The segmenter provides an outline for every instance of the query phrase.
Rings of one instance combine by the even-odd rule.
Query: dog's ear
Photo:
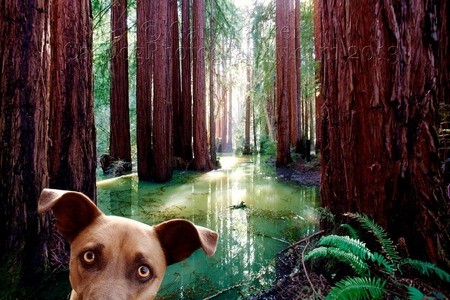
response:
[[[98,217],[103,214],[87,196],[78,192],[53,189],[44,189],[41,194],[38,203],[38,212],[41,213],[50,209],[52,209],[56,219],[57,230],[70,242],[85,228],[93,222]]]
[[[200,248],[202,248],[208,256],[212,256],[215,252],[219,235],[213,231],[203,227],[195,225],[189,221],[180,219],[173,219],[154,226],[159,238],[161,244],[166,256],[167,264],[168,265],[181,261],[187,258],[195,251]]]

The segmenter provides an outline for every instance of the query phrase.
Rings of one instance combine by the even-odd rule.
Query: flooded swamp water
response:
[[[275,266],[276,254],[296,241],[317,231],[318,227],[315,207],[319,205],[319,192],[317,186],[306,186],[279,179],[273,164],[264,162],[257,156],[239,157],[225,156],[220,158],[221,169],[206,173],[200,173],[188,171],[174,173],[173,181],[163,184],[140,182],[135,174],[114,178],[100,178],[97,182],[98,206],[105,214],[122,216],[153,225],[172,218],[183,218],[218,232],[220,236],[216,253],[211,257],[206,256],[202,250],[198,250],[185,261],[169,266],[156,299],[246,299],[271,285],[275,278]],[[34,292],[30,299],[68,299],[70,288],[67,272],[59,272],[50,282]]]
[[[157,299],[232,299],[245,298],[269,286],[273,282],[275,275],[275,261],[276,253],[298,240],[317,231],[317,220],[314,209],[318,203],[318,188],[314,186],[302,186],[278,179],[273,164],[260,163],[260,157],[242,157],[226,156],[220,158],[222,169],[202,174],[191,172],[176,172],[171,183],[161,184],[139,182],[136,175],[131,175],[98,182],[98,205],[105,213],[127,217],[152,225],[173,218],[185,218],[197,224],[217,231],[220,236],[215,256],[207,257],[202,250],[196,251],[189,259],[168,267],[166,274]]]

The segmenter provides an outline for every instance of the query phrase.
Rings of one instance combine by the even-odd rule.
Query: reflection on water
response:
[[[274,277],[274,258],[277,252],[285,248],[291,243],[318,230],[314,211],[318,198],[318,191],[316,187],[305,187],[278,181],[273,166],[258,162],[259,158],[251,157],[221,157],[222,169],[204,174],[189,172],[176,173],[173,181],[167,184],[159,184],[140,182],[135,175],[98,182],[98,205],[105,213],[128,217],[152,225],[173,218],[184,218],[218,232],[220,236],[216,254],[212,257],[207,257],[200,249],[185,261],[169,266],[159,293],[159,299],[234,299],[245,297],[269,285]],[[239,206],[243,202],[245,207]]]

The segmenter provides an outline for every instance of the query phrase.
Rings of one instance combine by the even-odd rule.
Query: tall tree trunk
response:
[[[127,0],[114,0],[112,3],[111,16],[111,79],[110,104],[111,109],[110,122],[110,155],[117,159],[122,160],[130,164],[125,164],[131,168],[131,156],[130,134],[129,101],[128,62],[127,22]]]
[[[181,121],[185,112],[182,105],[181,91],[180,62],[179,30],[178,9],[177,0],[170,0],[169,5],[169,30],[170,34],[169,39],[171,52],[169,61],[171,66],[172,89],[168,90],[172,93],[171,98],[173,102],[172,106],[173,108],[172,118],[173,122],[173,148],[174,156],[179,157],[183,157],[183,145],[182,141],[183,131],[183,125]]]
[[[316,124],[314,118],[314,108],[313,104],[314,102],[314,93],[309,99],[309,104],[308,102],[309,108],[309,117],[310,123],[309,130],[310,150],[316,147],[314,143],[314,134],[316,130],[316,128],[315,130]],[[307,156],[310,156],[310,153],[306,153]],[[312,85],[315,83],[311,83]],[[311,79],[315,80],[314,78]]]
[[[267,132],[271,140],[276,140],[276,103],[275,86],[275,82],[270,90],[267,100],[266,104],[264,106],[264,110],[267,127]]]
[[[245,137],[244,145],[243,154],[252,154],[251,148],[250,145],[251,113],[251,75],[250,64],[248,64],[246,68],[247,82],[247,86],[245,106],[245,114],[244,139]],[[248,48],[249,50],[249,39],[247,43]]]
[[[315,57],[317,64],[323,59],[322,56],[323,52],[322,45],[322,22],[321,13],[322,9],[321,6],[324,1],[318,0],[314,0],[314,37]],[[324,68],[316,68],[316,74],[315,76],[318,83],[319,81],[318,92],[314,92],[315,98],[315,107],[316,129],[315,131],[316,135],[316,153],[320,149],[321,141],[322,112],[323,98],[321,92],[320,84],[320,79],[322,76],[321,72]]]
[[[449,39],[450,31],[450,4],[444,0],[440,0],[440,6],[438,10],[438,15],[430,14],[434,17],[432,26],[436,26],[440,25],[437,38],[439,42],[438,66],[439,70],[438,87],[439,102],[441,103],[450,104],[450,43]],[[436,23],[436,17],[440,21]],[[430,35],[434,37],[435,32]]]
[[[296,144],[293,145],[296,147],[296,152],[301,152],[302,142],[305,137],[308,133],[302,132],[301,123],[301,110],[302,104],[301,81],[301,7],[300,0],[295,0],[294,14],[295,24],[295,50],[296,82],[296,103],[297,108],[296,113],[298,116],[295,121],[297,128],[297,139]]]
[[[96,200],[96,141],[94,117],[93,85],[92,26],[90,0],[75,1],[54,1],[52,5],[51,38],[51,49],[52,55],[51,68],[49,136],[51,143],[49,149],[48,161],[50,181],[50,187],[55,188],[73,190],[83,192],[92,199]]]
[[[404,237],[412,255],[418,257],[428,256],[431,261],[444,263],[450,252],[449,219],[449,208],[443,190],[434,124],[437,104],[435,79],[437,74],[430,29],[423,26],[437,1],[413,1],[399,5],[394,0],[381,1],[324,1],[322,8],[322,35],[325,52],[322,56],[322,68],[321,89],[324,102],[322,141],[322,204],[337,214],[352,211],[364,212],[386,228],[394,238]]]
[[[297,49],[297,42],[299,42],[299,30],[297,30],[297,14],[299,16],[300,8],[295,6],[296,1],[291,0],[285,1],[288,11],[288,36],[286,37],[287,41],[287,49],[289,54],[288,59],[288,87],[289,109],[289,118],[290,122],[289,126],[290,138],[290,144],[296,149],[295,151],[299,153],[301,148],[300,145],[300,114],[301,116],[299,92],[300,87],[299,67],[298,57],[300,56],[300,48]]]
[[[223,57],[222,64],[222,73],[221,88],[222,110],[222,115],[221,122],[222,120],[221,140],[222,152],[228,152],[228,138],[227,140],[228,134],[228,99],[227,80],[227,76],[225,70],[227,70],[227,59]],[[226,49],[226,38],[222,38],[222,47]]]
[[[291,162],[290,147],[289,102],[288,60],[289,56],[288,38],[290,36],[286,34],[286,28],[289,28],[288,7],[286,1],[282,0],[276,0],[276,96],[277,118],[277,152],[276,167],[286,167]]]
[[[227,141],[226,152],[232,153],[233,151],[233,83],[232,72],[228,72],[229,76],[228,81],[228,101],[227,124]],[[232,43],[231,39],[230,39],[228,48],[231,52]],[[230,59],[228,63],[229,66],[231,66],[231,56]]]
[[[227,147],[228,143],[227,139],[228,131],[228,107],[227,94],[228,96],[225,80],[223,80],[221,89],[222,107],[222,122],[221,141],[222,151],[224,152],[228,152]]]
[[[137,115],[137,153],[138,175],[140,180],[151,180],[151,169],[153,157],[152,142],[152,96],[153,52],[151,46],[154,24],[151,18],[152,8],[152,0],[141,0],[137,2],[137,46],[136,59],[137,85],[136,89]]]
[[[47,126],[49,112],[48,108],[50,51],[49,47],[50,13],[50,1],[1,1],[0,6],[0,138],[1,142],[0,153],[0,232],[1,245],[0,247],[1,271],[9,276],[3,276],[0,290],[6,291],[25,286],[40,278],[47,266],[47,243],[50,233],[49,215],[37,215],[37,200],[43,188],[48,187],[47,158],[48,133]],[[14,299],[22,296],[10,295]]]
[[[169,66],[169,42],[168,5],[168,1],[160,1],[155,3],[156,15],[158,16],[156,26],[156,32],[158,32],[157,40],[155,42],[155,65],[154,88],[154,114],[153,135],[154,143],[153,147],[154,151],[154,161],[155,165],[153,169],[153,179],[157,182],[164,182],[172,179],[173,169],[172,159],[173,155],[172,142],[172,117],[171,119],[172,103],[171,94],[168,90],[172,87],[170,77],[171,74]]]
[[[214,48],[215,44],[214,21],[214,1],[210,1],[210,9],[211,13],[210,18],[210,38],[209,61],[209,90],[210,112],[210,121],[209,119],[210,127],[210,133],[209,138],[211,159],[213,164],[216,164],[216,154],[215,117],[214,92]]]
[[[190,13],[190,0],[182,0],[182,50],[182,57],[181,61],[182,67],[182,73],[181,82],[182,86],[181,103],[183,114],[181,114],[181,122],[183,130],[182,137],[181,135],[183,148],[181,157],[186,161],[191,161],[193,156],[192,143],[192,91],[191,86],[192,82],[191,69],[191,36]]]
[[[252,106],[252,113],[253,119],[252,117],[253,133],[253,146],[256,152],[257,150],[257,124],[255,110],[255,101],[253,101]]]
[[[206,121],[206,91],[205,87],[206,83],[205,78],[205,43],[204,38],[205,16],[205,0],[196,0],[193,4],[193,84],[194,112],[193,116],[194,158],[194,169],[202,171],[207,171],[213,169],[213,165],[208,151]]]

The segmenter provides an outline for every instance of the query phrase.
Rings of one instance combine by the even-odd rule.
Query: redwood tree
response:
[[[193,156],[192,143],[192,91],[191,84],[192,86],[191,65],[191,33],[190,10],[190,0],[182,0],[181,3],[182,16],[181,41],[182,45],[181,52],[181,69],[182,74],[181,81],[182,88],[181,95],[181,105],[183,113],[180,116],[180,126],[183,131],[181,137],[182,150],[181,157],[186,161],[191,161]]]
[[[172,154],[173,156],[172,141],[172,117],[171,119],[172,103],[171,94],[168,89],[172,88],[170,79],[169,56],[170,52],[168,40],[169,36],[168,31],[169,27],[168,22],[168,1],[159,1],[155,3],[155,10],[157,17],[155,29],[157,33],[155,43],[155,49],[154,53],[155,57],[154,92],[154,111],[153,142],[154,164],[152,168],[152,179],[158,182],[163,182],[171,179],[173,171]]]
[[[324,104],[321,156],[322,174],[322,204],[338,215],[350,211],[364,212],[387,229],[394,239],[404,237],[411,254],[417,257],[425,257],[444,264],[450,250],[449,221],[449,206],[443,192],[437,141],[434,125],[437,105],[436,84],[437,69],[431,27],[425,26],[438,1],[418,1],[402,2],[390,0],[380,1],[336,1],[326,0],[321,7],[322,39],[323,44],[321,88]]]
[[[128,63],[127,21],[127,0],[116,0],[112,2],[111,15],[111,75],[110,106],[111,110],[110,121],[110,155],[117,159],[122,160],[131,164],[130,126],[129,113],[129,102]]]
[[[322,47],[322,37],[321,10],[322,0],[314,0],[314,35],[315,59],[318,64],[321,60],[321,55],[323,54]],[[321,93],[320,86],[318,88],[319,93],[315,92],[315,106],[316,130],[316,141],[317,149],[319,149],[321,144],[321,136],[322,112],[322,105],[323,101]],[[321,73],[322,68],[316,68],[316,81],[320,84]]]
[[[222,109],[221,124],[221,144],[222,152],[227,152],[228,150],[228,144],[227,140],[228,134],[228,102],[228,98],[227,97],[228,93],[225,81],[226,81],[226,77],[224,77],[222,81],[221,90]]]
[[[276,0],[276,97],[277,119],[277,156],[276,163],[277,167],[285,167],[291,162],[290,149],[289,103],[289,68],[289,57],[288,53],[289,49],[289,32],[285,32],[289,25],[288,10],[290,1]]]
[[[439,56],[437,64],[439,69],[438,85],[439,89],[439,101],[442,103],[450,104],[450,43],[449,39],[450,29],[450,4],[446,1],[441,0],[438,15],[430,14],[430,20],[431,32],[430,37],[435,38],[439,43],[438,56]]]
[[[193,32],[192,36],[193,40],[193,97],[194,101],[193,108],[193,134],[194,142],[193,146],[194,154],[194,169],[202,171],[207,171],[213,169],[213,165],[208,150],[206,123],[206,92],[205,69],[205,42],[204,38],[205,16],[205,0],[196,0],[193,4]]]
[[[96,140],[93,103],[93,97],[92,50],[92,19],[90,13],[90,0],[74,1],[64,1],[52,2],[51,37],[51,51],[52,55],[51,66],[50,105],[49,137],[50,141],[48,167],[49,165],[50,187],[55,188],[82,191],[92,199],[96,199],[95,185],[96,173]]]
[[[252,154],[252,152],[250,142],[250,138],[251,116],[251,75],[250,64],[248,64],[246,68],[247,85],[246,89],[245,106],[245,115],[244,136],[244,145],[243,154]],[[249,47],[249,42],[247,44]]]
[[[141,0],[137,2],[137,40],[136,63],[137,72],[136,76],[137,84],[136,90],[137,120],[137,153],[138,175],[141,180],[150,180],[151,176],[152,157],[152,141],[151,137],[152,131],[152,85],[153,63],[153,53],[151,40],[154,26],[153,19],[151,19],[152,7],[152,0]]]
[[[170,34],[169,38],[170,46],[170,59],[169,59],[171,71],[171,84],[172,88],[170,90],[173,103],[172,108],[173,106],[173,151],[175,156],[182,158],[183,156],[183,125],[181,121],[184,116],[185,112],[183,109],[183,104],[181,94],[181,81],[180,58],[180,52],[179,40],[180,42],[179,30],[178,9],[177,0],[169,0],[169,30]]]
[[[17,286],[21,287],[38,279],[45,271],[50,230],[48,215],[37,215],[37,200],[43,188],[48,187],[47,157],[48,133],[47,135],[50,50],[48,46],[50,29],[50,1],[1,1],[0,6],[0,143],[0,234],[1,244],[0,248],[1,272],[9,276],[2,276],[1,289],[5,296],[14,299],[22,297],[6,294]]]
[[[290,0],[284,2],[287,7],[288,23],[286,28],[282,28],[282,38],[287,39],[287,43],[288,61],[288,72],[287,76],[288,82],[289,114],[289,123],[290,145],[296,148],[296,152],[300,152],[300,139],[301,141],[300,122],[301,111],[300,104],[300,62],[300,24],[299,19],[300,11],[300,7],[296,7],[296,1]]]
[[[209,21],[210,29],[209,52],[209,104],[210,102],[209,111],[210,111],[209,118],[210,133],[209,138],[209,142],[211,159],[214,164],[216,161],[216,140],[215,116],[214,93],[214,54],[215,39],[214,24],[214,1],[210,1],[210,14]]]

